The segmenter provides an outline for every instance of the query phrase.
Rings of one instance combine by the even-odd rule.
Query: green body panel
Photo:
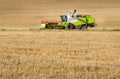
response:
[[[74,24],[75,26],[79,26],[85,24],[86,24],[86,18],[77,18],[79,19],[71,24]]]
[[[95,22],[95,19],[94,18],[90,16],[86,16],[87,22],[87,24],[91,24]]]
[[[60,25],[61,27],[65,27],[70,23],[68,22],[61,22]]]

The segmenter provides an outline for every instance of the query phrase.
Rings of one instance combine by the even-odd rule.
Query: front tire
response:
[[[81,26],[80,29],[81,30],[87,30],[88,28],[89,27],[85,24]]]
[[[71,30],[69,29],[75,29],[76,28],[74,24],[70,23],[69,23],[67,27],[67,29]]]

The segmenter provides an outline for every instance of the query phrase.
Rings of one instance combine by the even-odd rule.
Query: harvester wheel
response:
[[[75,29],[76,28],[73,24],[69,23],[67,27],[67,29]]]
[[[82,30],[87,30],[88,28],[89,27],[85,24],[86,25],[83,25],[79,28]]]

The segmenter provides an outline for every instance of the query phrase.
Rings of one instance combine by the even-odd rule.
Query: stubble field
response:
[[[120,18],[120,9],[119,0],[100,0],[102,1],[94,0],[89,1],[85,0],[84,1],[80,0],[53,0],[49,1],[49,0],[44,1],[40,0],[10,0],[12,1],[6,0],[0,0],[0,79],[120,79],[120,24],[119,26]],[[97,27],[89,28],[88,31],[70,30],[59,30],[55,29],[51,30],[40,30],[40,20],[60,20],[59,15],[64,14],[68,10],[70,10],[77,9],[79,14],[86,14],[91,15],[96,18]]]
[[[105,32],[77,31],[58,31],[60,30],[51,31],[47,30],[49,31],[40,31],[38,32],[34,31],[10,32],[12,31],[4,32],[0,32],[0,78],[3,79],[119,79],[120,77],[120,42],[119,37],[120,39],[120,33],[118,32]]]

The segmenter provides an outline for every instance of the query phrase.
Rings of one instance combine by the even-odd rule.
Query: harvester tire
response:
[[[87,30],[88,28],[89,27],[85,24],[81,26],[80,29],[81,30]]]
[[[71,23],[69,23],[67,27],[67,29],[75,29],[76,28],[75,25],[74,25]]]

